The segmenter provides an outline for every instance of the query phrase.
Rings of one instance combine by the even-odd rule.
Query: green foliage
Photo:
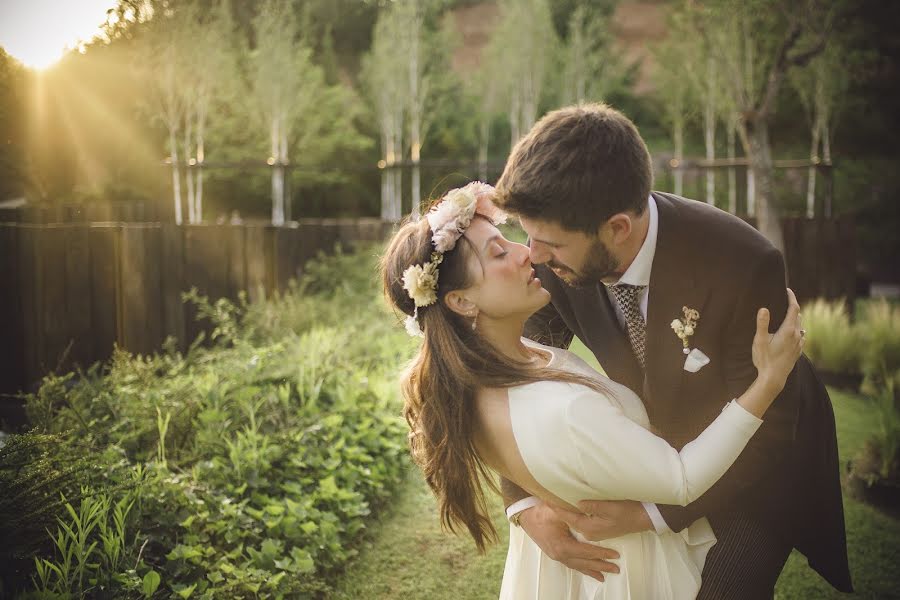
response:
[[[849,314],[845,302],[830,302],[820,298],[804,305],[802,312],[804,326],[808,333],[806,339],[804,351],[813,363],[821,369],[835,373],[859,373],[861,348],[858,329],[851,325]]]
[[[885,381],[875,398],[879,420],[879,429],[873,437],[872,441],[877,449],[880,460],[878,475],[885,480],[891,479],[900,483],[900,411],[897,407],[895,389],[895,379],[885,377]]]
[[[864,304],[860,308],[860,317],[857,324],[862,342],[862,355],[861,370],[866,379],[865,385],[874,386],[866,391],[871,392],[900,375],[900,305],[889,303],[885,298]]]
[[[28,410],[42,435],[76,440],[90,452],[98,474],[76,497],[66,492],[47,533],[30,531],[34,545],[52,543],[33,560],[33,594],[91,597],[101,589],[104,597],[297,598],[324,595],[347,561],[356,554],[355,545],[372,514],[394,490],[407,464],[406,437],[396,397],[396,372],[410,354],[412,342],[386,313],[374,282],[374,250],[370,249],[311,262],[306,276],[285,294],[259,304],[216,302],[191,294],[200,314],[214,322],[216,343],[207,349],[196,343],[183,355],[170,344],[160,354],[140,358],[119,350],[103,368],[46,380],[39,392],[28,398]],[[47,485],[54,498],[61,498],[51,481]],[[17,435],[9,444],[21,444]]]

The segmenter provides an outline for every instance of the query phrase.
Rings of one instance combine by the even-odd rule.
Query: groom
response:
[[[741,220],[706,204],[651,190],[652,176],[649,152],[631,120],[604,104],[567,107],[547,114],[513,150],[497,186],[499,205],[518,217],[530,240],[532,263],[553,301],[529,320],[526,334],[543,343],[566,348],[576,335],[592,351],[610,378],[628,386],[643,399],[655,430],[678,450],[697,436],[731,399],[741,395],[756,376],[750,353],[758,308],[769,307],[776,328],[786,312],[785,273],[782,256],[766,239]],[[840,486],[834,417],[828,395],[806,357],[801,357],[782,393],[764,417],[764,424],[726,475],[703,496],[686,507],[619,501],[582,503],[585,515],[551,509],[504,479],[502,485],[510,519],[528,533],[548,556],[594,577],[616,577],[612,551],[579,542],[569,535],[569,526],[596,541],[644,530],[680,531],[700,517],[708,518],[718,539],[707,558],[699,598],[772,598],[776,581],[793,547],[805,554],[811,566],[840,591],[851,591]],[[679,337],[672,321],[685,319],[685,309],[695,309],[696,323]]]

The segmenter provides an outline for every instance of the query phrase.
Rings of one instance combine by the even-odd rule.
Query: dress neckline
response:
[[[521,339],[525,344],[540,351],[540,352],[549,354],[550,358],[545,367],[552,367],[558,360],[556,349],[541,344],[523,336]]]

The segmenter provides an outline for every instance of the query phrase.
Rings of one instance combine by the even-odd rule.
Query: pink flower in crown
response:
[[[470,223],[476,213],[481,214],[489,219],[496,225],[506,222],[506,215],[490,201],[495,188],[482,182],[473,182],[461,188],[455,188],[446,193],[443,200],[429,211],[426,216],[433,233],[432,240],[436,251],[443,253],[453,249],[456,243]]]

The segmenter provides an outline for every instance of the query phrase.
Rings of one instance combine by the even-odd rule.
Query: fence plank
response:
[[[40,258],[38,268],[40,272],[39,300],[40,304],[39,333],[43,338],[39,355],[40,364],[45,373],[65,369],[70,364],[68,345],[70,341],[68,334],[66,291],[65,231],[66,225],[48,224],[38,230],[37,243],[40,250]]]
[[[226,267],[227,269],[228,297],[237,299],[239,292],[247,290],[247,270],[246,266],[245,227],[226,225],[218,228],[226,243],[227,253]]]
[[[186,350],[185,321],[185,307],[180,294],[185,291],[184,274],[184,258],[183,229],[173,224],[166,223],[160,226],[161,243],[160,248],[161,265],[160,274],[160,281],[162,304],[162,334],[164,338],[170,336],[174,337],[177,341],[177,347],[182,351]]]
[[[19,228],[15,223],[0,224],[0,291],[0,313],[3,325],[0,335],[0,391],[17,392],[25,388],[24,325],[22,315],[22,282],[20,281],[18,244]],[[18,420],[21,415],[14,415],[3,410],[10,403],[0,396],[0,420]]]
[[[92,340],[93,356],[95,360],[102,360],[109,356],[115,343],[123,344],[119,336],[121,317],[121,286],[119,270],[120,258],[121,225],[112,223],[98,223],[91,225],[89,232],[90,268]]]
[[[267,251],[271,242],[266,226],[262,225],[251,224],[243,227],[245,236],[244,252],[246,288],[251,302],[261,301],[269,295],[273,288],[267,267],[271,263],[267,259]]]
[[[67,336],[71,342],[70,361],[85,368],[94,362],[91,340],[92,325],[89,227],[85,224],[77,224],[64,227],[66,311],[65,315]]]
[[[126,349],[134,353],[147,354],[157,350],[161,342],[162,330],[162,316],[160,290],[161,285],[159,265],[160,257],[159,247],[160,239],[158,226],[138,224],[126,224],[121,228],[121,269],[122,309],[121,332],[120,336]]]
[[[212,303],[219,298],[228,296],[228,260],[227,247],[220,233],[220,227],[205,225],[184,225],[184,284],[189,287],[196,287],[201,294],[208,296]],[[185,330],[189,342],[195,339],[203,331],[209,332],[211,328],[209,322],[199,322],[197,308],[189,302],[185,308]]]

